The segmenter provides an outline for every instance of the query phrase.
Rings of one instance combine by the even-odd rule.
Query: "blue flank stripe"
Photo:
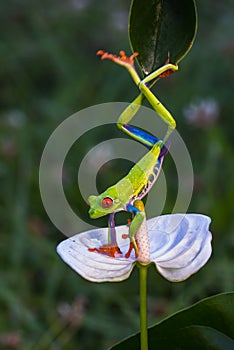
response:
[[[159,141],[160,140],[156,137],[138,128],[131,125],[126,124],[125,126],[124,124],[124,128],[128,131],[133,134],[137,137],[139,142],[143,143],[148,149],[151,149],[155,143]],[[148,143],[149,144],[144,143],[144,141]]]
[[[153,146],[153,145],[159,141],[159,139],[153,135],[140,129],[137,127],[128,124],[124,124],[126,125],[123,125],[123,128],[135,136],[137,141],[141,143],[145,146],[150,150]],[[163,146],[160,153],[160,157],[163,157],[168,151],[170,144],[169,142],[167,146]]]

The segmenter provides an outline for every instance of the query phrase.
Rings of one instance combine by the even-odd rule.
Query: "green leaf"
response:
[[[234,293],[224,293],[203,300],[173,315],[159,323],[149,328],[149,348],[160,350],[198,350],[234,350]],[[110,348],[113,350],[122,350],[126,349],[131,350],[139,349],[140,337],[139,333]]]
[[[145,74],[150,73],[164,64],[169,57],[170,63],[177,64],[187,54],[193,43],[196,34],[197,26],[197,14],[194,0],[133,0],[131,5],[129,21],[129,33],[130,43],[133,51],[139,53],[138,62],[141,68]]]
[[[234,350],[234,342],[231,338],[216,330],[212,328],[204,326],[190,326],[188,327],[182,328],[175,334],[174,339],[174,344],[177,344],[179,349],[187,350],[189,345],[189,350],[230,350]]]

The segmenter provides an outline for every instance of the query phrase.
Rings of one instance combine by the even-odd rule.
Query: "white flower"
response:
[[[210,218],[206,216],[198,214],[172,214],[161,216],[147,220],[150,249],[150,262],[155,263],[156,267],[160,274],[170,281],[176,282],[185,280],[200,269],[208,260],[212,252],[211,243],[212,236],[209,230]],[[79,274],[87,280],[95,282],[120,281],[128,278],[137,260],[133,251],[129,258],[124,257],[129,245],[128,241],[121,236],[126,235],[128,228],[125,226],[116,227],[118,240],[118,244],[122,253],[119,257],[114,258],[95,252],[89,251],[89,248],[99,248],[107,243],[108,228],[104,228],[91,230],[83,233],[78,234],[63,241],[57,246],[57,252],[65,262]]]

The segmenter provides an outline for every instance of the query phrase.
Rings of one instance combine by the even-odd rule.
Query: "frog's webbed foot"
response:
[[[108,256],[112,258],[117,258],[123,255],[117,243],[116,236],[116,232],[114,218],[115,212],[111,213],[110,214],[108,222],[108,244],[105,244],[103,245],[98,248],[89,248],[88,250],[91,252],[95,252]]]
[[[135,249],[135,247],[133,243],[133,242],[130,241],[129,248],[126,254],[125,253],[125,258],[129,258],[132,251],[133,249],[135,252],[135,257],[137,260],[138,256],[138,249]]]
[[[115,258],[116,258],[123,254],[122,253],[120,249],[117,244],[106,244],[108,245],[103,245],[98,248],[89,248],[87,249],[91,252],[96,252],[110,257]]]
[[[129,66],[134,66],[134,58],[138,56],[138,53],[134,53],[130,56],[128,57],[123,50],[121,52],[120,50],[119,56],[118,56],[114,54],[109,54],[109,53],[102,50],[97,51],[97,55],[101,56],[101,60],[108,59],[118,64],[126,67]]]
[[[137,240],[136,241],[133,237],[133,239],[130,238],[129,234],[124,234],[123,233],[122,238],[125,239],[129,238],[130,240],[130,242],[128,250],[125,255],[125,258],[129,258],[133,249],[135,252],[135,256],[136,260],[138,257],[138,253]]]

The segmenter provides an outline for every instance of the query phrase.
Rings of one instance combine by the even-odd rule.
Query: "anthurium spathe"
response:
[[[212,236],[209,230],[210,218],[204,215],[198,214],[172,214],[168,215],[164,215],[147,220],[147,224],[149,244],[149,261],[144,261],[144,264],[151,263],[155,263],[156,267],[160,274],[170,281],[175,282],[182,281],[198,271],[208,260],[212,252],[211,243]],[[128,229],[126,226],[116,227],[119,248],[122,254],[114,258],[94,251],[90,251],[90,248],[97,248],[106,244],[108,237],[108,228],[95,229],[78,234],[63,241],[57,246],[57,252],[68,265],[84,278],[94,282],[121,281],[128,278],[137,260],[141,260],[141,254],[136,258],[133,250],[128,258],[125,257],[129,244],[125,236]]]

